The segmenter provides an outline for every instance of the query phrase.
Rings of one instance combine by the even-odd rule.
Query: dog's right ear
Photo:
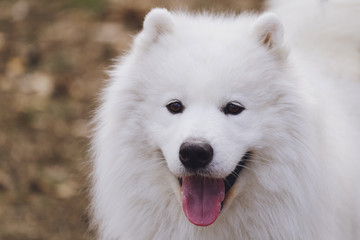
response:
[[[256,21],[254,25],[254,32],[258,41],[263,45],[270,50],[274,50],[280,47],[281,47],[283,40],[283,26],[279,18],[276,14],[270,12],[268,13],[262,14]]]
[[[259,16],[255,22],[253,26],[253,32],[255,37],[259,44],[263,46],[272,54],[280,59],[286,59],[289,52],[287,47],[284,41],[284,34],[283,25],[277,15],[273,13],[269,12],[270,13],[265,13]]]
[[[143,26],[143,30],[142,31],[139,35],[136,40],[136,44],[139,44],[145,47],[152,43],[156,42],[159,38],[162,35],[170,33],[173,29],[173,17],[169,11],[163,8],[154,8],[146,15]]]

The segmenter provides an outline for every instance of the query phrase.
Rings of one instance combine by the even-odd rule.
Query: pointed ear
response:
[[[259,16],[259,18],[255,21],[254,26],[254,32],[255,36],[259,42],[265,46],[270,50],[275,50],[280,48],[282,44],[283,40],[283,26],[279,18],[276,14],[272,13],[269,12]]]
[[[144,37],[148,39],[150,41],[155,42],[158,38],[160,35],[168,33],[172,31],[173,27],[173,18],[170,12],[163,8],[154,8],[146,15],[143,26],[143,33]]]

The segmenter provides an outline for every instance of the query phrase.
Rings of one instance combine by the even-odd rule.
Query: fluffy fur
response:
[[[299,4],[294,7],[274,1],[272,8],[280,17],[270,12],[259,16],[247,14],[236,16],[191,15],[183,12],[169,12],[163,9],[154,9],[146,17],[143,29],[136,38],[130,51],[119,60],[110,74],[110,79],[102,94],[101,104],[96,114],[92,150],[93,156],[92,199],[93,221],[99,232],[99,239],[297,239],[315,240],[344,239],[359,239],[359,187],[360,99],[359,94],[360,60],[360,4],[349,1],[323,4]],[[231,173],[246,152],[251,151],[252,155],[226,197],[224,206],[217,220],[211,226],[199,227],[189,222],[183,213],[178,178],[186,175],[187,171],[179,160],[179,146],[188,138],[206,139],[214,148],[214,157],[206,174],[215,178],[224,178]],[[238,101],[247,108],[239,115],[226,115],[220,110],[229,101]],[[185,108],[181,114],[171,114],[165,106],[173,99],[181,100]]]

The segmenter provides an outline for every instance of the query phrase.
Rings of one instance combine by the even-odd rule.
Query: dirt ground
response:
[[[88,229],[89,217],[87,211],[88,200],[86,179],[89,169],[87,150],[89,132],[88,123],[96,106],[96,97],[106,77],[105,71],[109,68],[113,59],[127,49],[132,38],[141,28],[144,16],[152,7],[159,6],[175,9],[186,9],[191,11],[208,10],[215,12],[223,11],[236,13],[246,10],[260,10],[263,2],[259,0],[154,0],[150,1],[140,0],[20,0],[0,0],[0,239],[9,240],[40,240],[91,239],[93,234]]]

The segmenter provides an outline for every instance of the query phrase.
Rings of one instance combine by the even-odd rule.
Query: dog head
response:
[[[214,18],[206,15],[192,16],[181,14],[172,14],[163,9],[155,9],[148,14],[144,23],[144,29],[136,38],[132,52],[133,62],[127,71],[131,72],[139,99],[138,106],[133,106],[142,119],[143,137],[150,144],[150,148],[159,149],[163,156],[172,175],[179,180],[180,196],[185,213],[189,220],[197,225],[204,226],[209,225],[215,221],[224,203],[230,202],[229,192],[233,189],[241,190],[237,179],[247,164],[251,155],[272,144],[271,140],[286,124],[281,118],[282,111],[287,108],[285,99],[289,84],[283,70],[286,60],[286,51],[282,43],[282,26],[275,14],[268,14],[258,17],[250,16]]]

